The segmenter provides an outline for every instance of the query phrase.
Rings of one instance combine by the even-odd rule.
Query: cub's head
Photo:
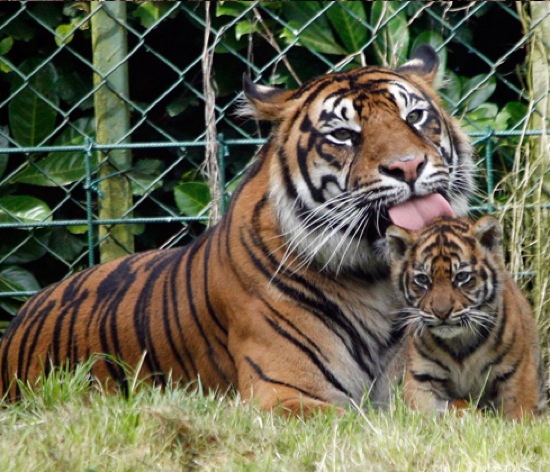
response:
[[[366,67],[319,77],[292,91],[254,84],[245,78],[244,89],[248,102],[242,114],[273,122],[273,129],[268,152],[262,157],[271,161],[270,197],[279,217],[281,233],[286,239],[288,254],[306,264],[313,264],[324,270],[369,272],[388,263],[384,234],[391,222],[412,229],[423,228],[433,217],[450,214],[465,215],[472,188],[473,167],[469,142],[457,123],[443,109],[431,85],[438,69],[438,57],[430,46],[420,46],[410,61],[395,70],[376,67]]]
[[[421,231],[413,232],[397,226],[390,226],[387,235],[392,261],[392,276],[395,287],[404,299],[406,317],[403,321],[412,327],[413,333],[420,334],[426,327],[433,334],[442,338],[451,338],[468,332],[475,336],[486,333],[495,322],[496,308],[502,294],[505,270],[502,246],[502,230],[497,218],[486,216],[475,223],[465,219],[446,217],[438,218]]]

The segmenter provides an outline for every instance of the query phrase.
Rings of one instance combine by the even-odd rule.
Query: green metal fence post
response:
[[[126,29],[123,24],[126,20],[126,2],[92,2],[92,10],[94,14],[91,21],[94,74],[94,84],[97,88],[94,94],[97,140],[99,144],[117,143],[126,142],[129,128],[129,111],[125,99],[129,98],[128,87],[127,46]],[[121,172],[129,170],[131,166],[131,155],[129,149],[118,149],[108,152],[106,162],[99,168],[99,189],[104,198],[99,198],[99,219],[121,218],[128,215],[132,206],[131,184]],[[100,261],[105,262],[122,256],[134,252],[134,244],[131,226],[127,225],[99,226],[100,250]],[[106,157],[102,155],[100,162]]]
[[[92,157],[93,141],[89,138],[85,152],[85,161],[86,175],[84,187],[86,198],[86,208],[87,230],[88,256],[88,263],[90,267],[94,265],[95,261],[94,256],[93,223],[92,201],[93,199],[92,191],[93,192],[91,175],[92,171],[92,163],[91,165]]]

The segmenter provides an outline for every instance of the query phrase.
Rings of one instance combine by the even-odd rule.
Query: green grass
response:
[[[0,413],[0,471],[178,471],[182,470],[265,471],[371,471],[453,471],[550,470],[550,420],[546,417],[532,422],[516,423],[468,411],[461,418],[452,414],[436,417],[426,417],[408,410],[399,399],[387,410],[380,413],[352,407],[342,418],[330,413],[320,414],[306,421],[298,418],[288,419],[261,411],[230,396],[206,395],[181,389],[158,390],[148,386],[139,386],[126,397],[116,394],[106,394],[90,386],[86,367],[73,374],[61,373],[48,378],[36,392],[29,390],[19,402],[5,406]]]

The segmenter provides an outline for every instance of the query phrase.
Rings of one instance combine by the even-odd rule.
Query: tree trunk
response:
[[[127,44],[126,29],[122,26],[126,21],[126,2],[92,2],[93,15],[91,20],[93,63],[95,69],[94,78],[94,87],[98,89],[94,94],[94,103],[96,123],[96,137],[98,144],[116,144],[128,142],[129,114],[127,103],[121,97],[128,99]],[[131,155],[129,150],[117,149],[104,153],[100,156],[98,213],[100,219],[116,219],[131,216],[132,198],[131,183],[124,174],[131,168]],[[116,224],[99,226],[100,261],[105,262],[134,252],[134,243],[131,225]]]

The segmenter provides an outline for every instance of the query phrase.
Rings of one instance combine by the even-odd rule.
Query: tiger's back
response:
[[[472,188],[473,167],[470,144],[457,122],[444,111],[431,85],[439,62],[432,48],[423,45],[414,57],[396,70],[368,67],[318,77],[296,90],[282,90],[245,81],[244,88],[250,107],[242,112],[274,124],[271,137],[243,179],[222,221],[186,248],[140,254],[89,269],[37,294],[22,308],[0,343],[0,393],[6,393],[14,376],[32,384],[44,367],[79,362],[102,352],[135,368],[146,352],[140,375],[158,382],[199,380],[203,387],[219,390],[235,385],[244,400],[253,397],[265,409],[279,405],[295,413],[351,403],[370,391],[371,403],[386,403],[389,397],[393,375],[387,370],[403,340],[400,330],[395,330],[391,310],[393,296],[389,274],[385,229],[403,216],[403,205],[436,209],[441,214],[464,214]],[[100,381],[126,382],[123,370],[116,362],[99,359],[93,372]],[[18,395],[16,384],[8,392],[11,399]],[[420,211],[415,222],[424,226]]]
[[[389,243],[394,250],[392,271],[394,283],[404,298],[403,320],[408,330],[407,365],[404,389],[405,401],[414,408],[425,411],[442,411],[453,405],[462,405],[472,399],[479,408],[492,407],[502,411],[508,418],[519,419],[525,415],[540,414],[546,407],[547,396],[536,322],[527,300],[505,267],[502,245],[502,230],[496,218],[485,216],[475,223],[465,219],[443,218],[436,221],[423,230],[415,233],[392,226],[388,231]]]
[[[137,367],[145,351],[141,376],[163,384],[169,374],[183,382],[196,379],[200,370],[201,382],[207,387],[223,389],[236,382],[235,369],[228,356],[226,321],[221,310],[207,314],[197,306],[209,305],[207,293],[201,285],[207,281],[207,276],[195,281],[185,275],[189,269],[200,273],[206,247],[197,242],[197,246],[162,251],[152,251],[127,257],[89,269],[45,290],[26,303],[7,331],[0,347],[0,362],[1,382],[4,391],[16,374],[19,379],[33,379],[38,377],[42,370],[68,362],[73,365],[100,353],[108,353],[111,359],[98,359],[93,365],[92,375],[100,379],[108,378],[124,386],[128,368]],[[204,359],[208,359],[200,369],[197,363]],[[12,396],[16,396],[16,386],[12,385]],[[190,316],[181,316],[181,312],[187,312]]]

